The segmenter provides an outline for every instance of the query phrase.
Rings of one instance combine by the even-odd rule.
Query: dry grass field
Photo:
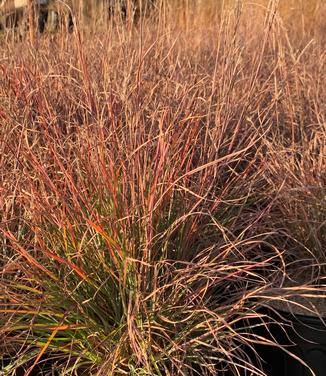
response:
[[[0,41],[0,375],[78,375],[119,376],[264,375],[258,360],[245,352],[257,342],[271,341],[254,335],[246,319],[264,320],[260,309],[271,300],[291,299],[291,295],[318,294],[324,291],[326,228],[326,4],[322,1],[173,1],[158,1],[151,13],[132,19],[95,17],[87,26],[76,20],[74,29],[69,35],[60,31],[38,35],[34,41],[18,38],[13,31],[3,32]],[[290,289],[285,287],[285,281],[291,281],[301,271],[301,284]]]

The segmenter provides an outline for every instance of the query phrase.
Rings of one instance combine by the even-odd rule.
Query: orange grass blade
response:
[[[55,329],[50,336],[46,344],[45,344],[36,358],[33,364],[27,371],[25,375],[25,376],[29,376],[37,364],[40,359],[47,349],[56,335],[58,331],[59,330]]]
[[[67,260],[66,260],[52,252],[48,250],[43,250],[43,251],[48,257],[52,258],[60,263],[68,266],[69,267],[78,275],[83,279],[85,280],[89,280],[89,278],[85,272],[79,267],[73,263]]]
[[[38,239],[39,244],[40,243],[42,250],[44,253],[44,254],[53,259],[57,261],[62,264],[66,265],[69,267],[78,275],[83,279],[85,280],[89,280],[89,279],[86,273],[79,267],[73,263],[59,256],[53,252],[47,249],[47,248],[44,243],[41,239]]]
[[[27,310],[21,309],[23,310],[16,309],[18,310],[12,309],[0,309],[0,313],[15,313],[22,314],[41,315],[48,315],[58,317],[63,317],[63,314],[60,314],[49,311],[43,311],[31,310]]]
[[[87,219],[87,223],[98,233],[103,236],[106,241],[112,257],[117,267],[119,264],[119,260],[118,260],[114,251],[112,248],[112,246],[114,247],[120,258],[121,259],[123,259],[123,254],[121,249],[116,241],[106,234],[105,230],[99,225]]]
[[[20,245],[15,237],[11,232],[3,230],[1,230],[7,238],[11,241],[14,246],[15,244],[15,250],[26,259],[29,263],[45,273],[50,277],[55,280],[57,280],[57,278],[55,275],[42,265],[36,261],[34,257],[29,254],[27,250],[26,250]]]

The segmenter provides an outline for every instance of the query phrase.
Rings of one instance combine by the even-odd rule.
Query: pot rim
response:
[[[304,315],[300,313],[296,313],[292,311],[288,311],[277,308],[266,307],[269,312],[270,310],[275,317],[276,312],[279,317],[282,318],[289,320],[292,322],[300,324],[311,325],[315,327],[319,327],[326,331],[326,316],[310,315]]]

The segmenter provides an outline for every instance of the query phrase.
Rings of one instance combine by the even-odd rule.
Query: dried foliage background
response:
[[[257,327],[269,319],[260,309],[272,300],[290,300],[295,296],[323,296],[326,220],[325,191],[326,170],[325,7],[322,1],[311,1],[309,9],[284,7],[285,1],[254,4],[246,3],[185,2],[157,2],[150,15],[127,21],[116,15],[105,22],[85,25],[77,23],[73,32],[38,35],[32,45],[28,40],[17,40],[13,32],[3,33],[0,43],[0,211],[1,218],[0,295],[0,375],[26,374],[92,375],[215,375],[264,374],[253,344],[273,341],[257,335],[251,323],[254,317]]]

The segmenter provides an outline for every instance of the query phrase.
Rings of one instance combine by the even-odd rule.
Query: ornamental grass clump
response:
[[[293,263],[289,267],[289,273],[299,275],[308,282],[310,277],[320,284],[325,277],[326,212],[325,169],[326,171],[325,135],[321,136],[314,134],[312,140],[298,151],[284,150],[273,155],[270,167],[273,172],[273,180],[272,184],[278,191],[274,193],[276,198],[272,214],[272,225],[274,229],[278,228],[279,237],[275,239],[279,248],[283,248],[292,259]],[[301,269],[305,265],[307,269]]]
[[[326,208],[325,174],[326,168],[326,138],[325,117],[326,111],[325,102],[320,99],[326,96],[324,81],[326,69],[323,39],[316,35],[314,39],[307,41],[305,47],[295,49],[286,33],[286,38],[290,47],[290,53],[282,52],[282,60],[274,74],[274,96],[280,95],[275,105],[273,120],[275,126],[266,139],[265,170],[266,190],[274,200],[267,229],[278,234],[272,241],[279,249],[283,249],[293,263],[289,263],[289,272],[296,274],[302,270],[302,265],[310,266],[310,272],[305,271],[303,278],[307,283],[310,278],[322,281],[325,276]],[[281,39],[283,34],[281,33],[276,36]],[[278,91],[282,84],[282,92]]]
[[[243,40],[245,26],[241,6],[234,10],[219,14],[209,27],[201,22],[177,24],[167,10],[154,26],[146,21],[134,25],[112,24],[105,30],[81,33],[76,28],[69,38],[60,34],[37,39],[37,50],[27,42],[16,44],[2,41],[3,55],[0,65],[0,162],[1,180],[0,337],[1,375],[25,374],[92,375],[145,375],[158,376],[235,374],[249,373],[264,376],[254,345],[258,343],[273,344],[272,339],[255,334],[249,329],[253,318],[257,327],[269,320],[259,309],[272,298],[286,299],[298,290],[283,291],[280,287],[286,271],[286,251],[274,241],[278,227],[270,224],[277,198],[271,184],[271,140],[282,142],[292,132],[292,125],[280,121],[287,113],[291,97],[283,96],[284,106],[280,105],[278,74],[287,64],[281,52],[291,48],[275,35],[278,26],[275,7],[257,17],[257,37],[248,29],[248,40]],[[299,111],[301,102],[290,103]],[[289,89],[296,87],[291,80]]]

